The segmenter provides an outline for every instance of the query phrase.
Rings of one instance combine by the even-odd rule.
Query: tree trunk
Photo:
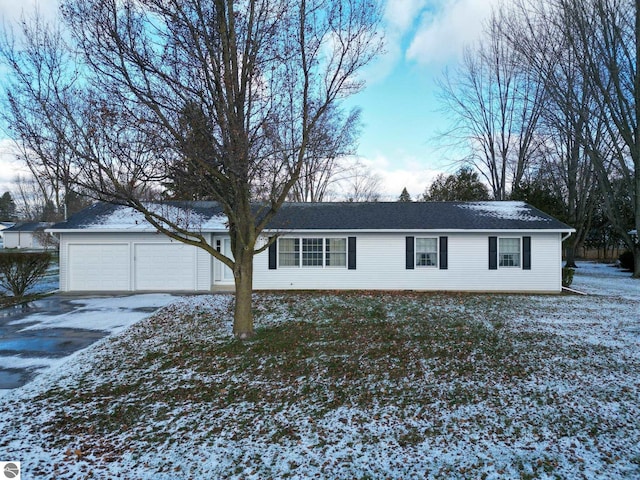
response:
[[[234,322],[233,332],[236,338],[243,340],[251,338],[255,335],[254,329],[252,307],[253,275],[253,259],[252,252],[244,251],[235,258],[235,266],[234,270],[235,284],[235,299]]]
[[[572,268],[577,268],[575,261],[576,244],[572,243],[567,243],[565,250],[565,267]]]
[[[636,243],[633,250],[634,256],[634,269],[633,278],[640,278],[640,243],[636,242]]]

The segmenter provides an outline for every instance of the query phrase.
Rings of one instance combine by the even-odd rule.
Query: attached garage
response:
[[[88,234],[68,233],[61,236],[60,259],[60,290],[71,292],[119,292],[138,291],[143,292],[210,291],[212,284],[212,261],[210,255],[202,249],[171,240],[155,233],[138,232],[132,233],[118,233],[96,232]]]

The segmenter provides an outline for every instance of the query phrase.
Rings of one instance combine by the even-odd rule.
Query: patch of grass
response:
[[[407,405],[433,403],[443,401],[453,406],[481,401],[491,395],[491,388],[481,384],[487,374],[495,378],[523,378],[532,367],[520,358],[510,338],[483,322],[457,311],[447,312],[432,308],[430,296],[335,295],[318,303],[318,295],[296,296],[296,302],[284,302],[294,315],[305,318],[257,328],[255,340],[245,343],[232,339],[222,341],[200,338],[189,330],[196,327],[206,332],[208,318],[204,315],[180,318],[181,332],[175,332],[172,341],[154,349],[140,351],[137,342],[119,344],[124,361],[102,364],[100,369],[122,369],[121,379],[93,387],[80,394],[68,392],[67,400],[77,404],[93,402],[95,412],[92,422],[98,432],[114,432],[147,421],[158,413],[150,411],[159,401],[170,410],[190,402],[216,410],[240,403],[262,404],[270,411],[305,400],[309,408],[308,415],[319,418],[332,409],[355,406],[366,409],[383,404]],[[280,302],[284,297],[262,297],[257,300],[259,315],[271,311],[270,302]],[[59,428],[74,422],[66,415],[53,421],[52,429]],[[167,382],[165,378],[178,372],[189,373],[178,382]],[[452,388],[442,389],[440,385],[455,379]],[[147,335],[154,335],[153,321],[148,329]]]

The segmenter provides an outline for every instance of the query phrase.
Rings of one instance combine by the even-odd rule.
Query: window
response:
[[[326,266],[337,267],[345,267],[347,262],[347,242],[345,238],[328,238],[326,241]]]
[[[347,267],[347,238],[280,238],[278,241],[278,262],[280,267]],[[270,260],[270,268],[275,269],[275,248],[274,246],[273,260]]]
[[[280,266],[285,267],[292,266],[296,267],[299,266],[300,251],[299,246],[299,239],[295,238],[282,238],[278,240],[279,248],[279,262]]]
[[[500,267],[520,267],[520,238],[499,238],[498,255]]]
[[[302,266],[316,266],[323,267],[323,238],[302,238]]]
[[[437,266],[437,238],[416,238],[415,243],[416,266]]]

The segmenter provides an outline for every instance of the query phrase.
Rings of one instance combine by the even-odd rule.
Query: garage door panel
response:
[[[135,289],[149,291],[174,291],[178,290],[189,291],[195,290],[196,282],[196,247],[188,245],[172,243],[174,244],[136,244],[134,248],[135,254],[134,269]]]
[[[71,244],[68,251],[69,259],[68,263],[69,267],[68,277],[69,281],[69,290],[74,291],[128,291],[130,287],[130,267],[129,248],[128,244]]]

